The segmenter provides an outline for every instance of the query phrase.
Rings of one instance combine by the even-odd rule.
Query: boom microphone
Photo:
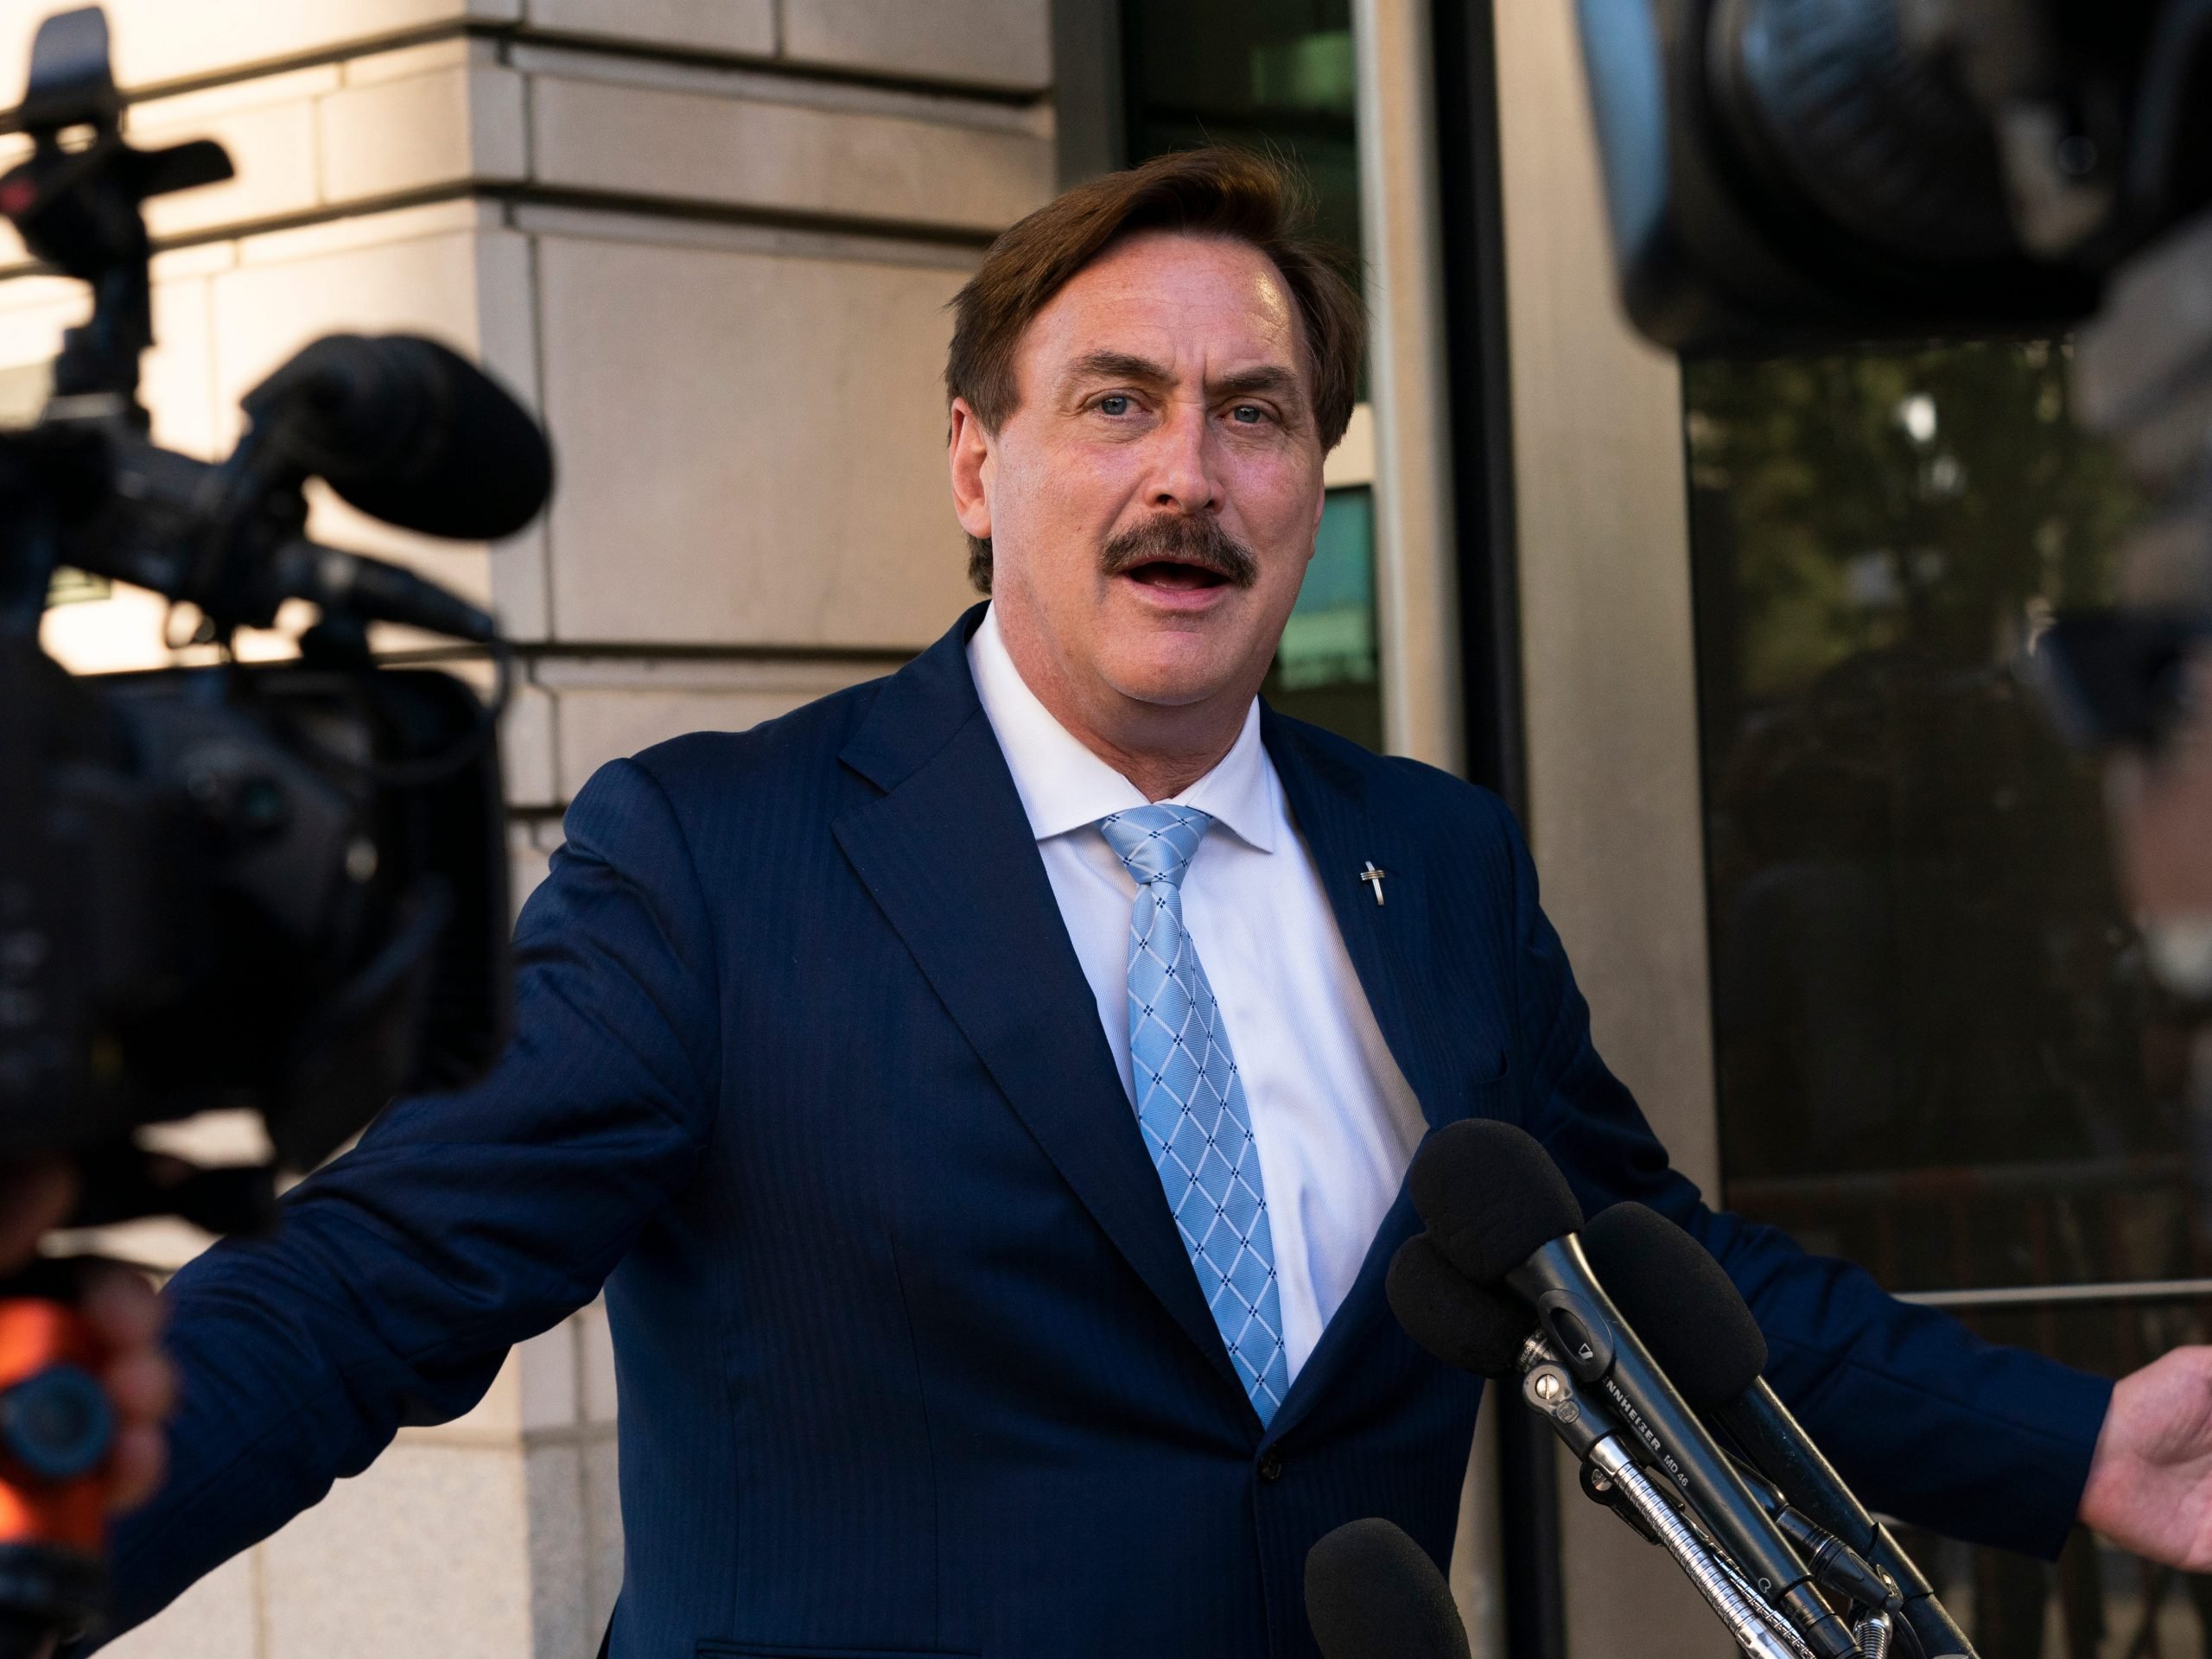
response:
[[[1643,1446],[1642,1460],[1661,1472],[1685,1495],[1761,1596],[1787,1610],[1801,1637],[1823,1659],[1848,1659],[1859,1650],[1852,1633],[1813,1590],[1808,1567],[1607,1297],[1574,1237],[1582,1223],[1580,1210],[1563,1177],[1539,1143],[1518,1128],[1495,1121],[1476,1120],[1452,1124],[1431,1136],[1414,1161],[1408,1178],[1414,1201],[1441,1255],[1462,1273],[1483,1284],[1502,1281],[1535,1307],[1538,1323],[1566,1370],[1610,1407]]]
[[[1325,1659],[1469,1659],[1466,1633],[1442,1573],[1414,1541],[1386,1519],[1367,1518],[1346,1523],[1322,1537],[1306,1559],[1305,1596],[1309,1621]]]
[[[442,345],[414,335],[332,335],[311,343],[243,399],[256,438],[305,475],[320,476],[347,503],[387,523],[428,534],[464,540],[490,540],[513,534],[534,518],[552,492],[553,461],[548,441],[532,417],[489,376]]]
[[[1583,1232],[1587,1257],[1621,1312],[1641,1333],[1688,1404],[1721,1427],[1781,1489],[1790,1504],[1894,1580],[1903,1601],[1901,1611],[1929,1659],[1973,1658],[1974,1649],[1908,1554],[1862,1505],[1763,1378],[1767,1348],[1752,1315],[1727,1274],[1697,1240],[1673,1222],[1641,1205],[1624,1202],[1599,1213]]]

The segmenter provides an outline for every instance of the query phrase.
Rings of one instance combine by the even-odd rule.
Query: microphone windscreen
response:
[[[1420,1345],[1450,1365],[1485,1376],[1507,1376],[1516,1372],[1520,1350],[1536,1324],[1532,1308],[1496,1285],[1475,1282],[1452,1267],[1427,1234],[1418,1234],[1406,1240],[1393,1257],[1385,1282],[1389,1302],[1400,1324]]]
[[[1739,1292],[1713,1256],[1680,1225],[1640,1203],[1615,1204],[1595,1217],[1582,1231],[1583,1249],[1607,1295],[1688,1402],[1699,1410],[1725,1405],[1739,1398],[1764,1370],[1769,1355],[1763,1335]]]
[[[1482,1283],[1496,1282],[1525,1262],[1542,1244],[1580,1230],[1581,1211],[1564,1177],[1539,1142],[1516,1126],[1492,1120],[1466,1120],[1449,1125],[1430,1135],[1413,1161],[1408,1179],[1414,1204],[1444,1255],[1462,1274]]]
[[[1413,1539],[1385,1519],[1366,1518],[1343,1525],[1319,1539],[1307,1555],[1304,1592],[1310,1623],[1324,1659],[1469,1659],[1465,1630],[1442,1573]]]
[[[516,532],[534,518],[552,492],[553,459],[548,441],[532,416],[489,376],[442,345],[421,337],[330,335],[310,344],[244,399],[257,430],[266,426],[302,467],[354,507],[401,528],[456,539],[488,541]]]

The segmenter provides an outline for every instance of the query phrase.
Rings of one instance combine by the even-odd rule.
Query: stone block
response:
[[[171,0],[105,0],[118,84],[136,88],[247,70],[470,21],[518,21],[522,0],[224,0],[219,21],[211,19],[207,9]],[[0,73],[0,101],[11,107],[20,100],[32,31],[39,19],[59,8],[55,0],[0,0],[0,54],[10,67]]]
[[[769,56],[775,50],[774,0],[527,0],[527,20],[533,28],[629,42],[749,56]]]
[[[424,235],[402,214],[380,215],[390,239],[378,238],[373,219],[356,221],[346,228],[353,234],[337,245],[321,246],[306,232],[282,232],[248,239],[238,267],[213,277],[216,394],[237,430],[237,399],[310,340],[326,333],[410,331],[440,338],[466,354],[474,354],[478,333],[477,235],[473,229],[451,228]]]
[[[620,1501],[618,1442],[611,1429],[583,1440],[582,1452],[588,1536],[588,1629],[594,1633],[603,1630],[624,1580],[624,1536]]]
[[[539,243],[545,410],[563,459],[564,481],[550,519],[554,621],[559,638],[602,640],[917,647],[935,638],[967,601],[964,540],[953,519],[945,474],[942,367],[957,271],[544,237]]]
[[[603,1300],[597,1300],[574,1316],[579,1357],[582,1419],[587,1425],[612,1426],[617,1420],[617,1382],[611,1335]]]
[[[519,1351],[511,1349],[482,1398],[470,1410],[442,1424],[409,1425],[398,1431],[398,1445],[475,1448],[518,1446],[524,1426],[524,1389]]]
[[[593,1659],[600,1630],[588,1626],[590,1605],[588,1530],[579,1446],[574,1442],[532,1446],[526,1455],[525,1475],[530,1537],[531,1659]]]
[[[512,1659],[528,1652],[531,1637],[529,1519],[522,1450],[402,1442],[392,1446],[361,1476],[338,1483],[325,1500],[276,1534],[265,1546],[264,1659],[391,1659],[391,1655],[438,1655],[442,1659]]]
[[[160,1614],[100,1649],[112,1659],[245,1659],[258,1654],[258,1564],[252,1551],[231,1560],[194,1584]]]
[[[498,49],[490,43],[454,36],[445,37],[350,58],[334,67],[343,86],[360,87],[420,77],[448,70],[467,68],[472,61],[495,63]]]
[[[372,216],[372,219],[248,238],[240,264],[212,278],[214,399],[219,445],[227,448],[240,427],[237,398],[302,346],[327,332],[414,332],[441,339],[472,357],[487,340],[508,354],[529,351],[511,323],[480,327],[489,287],[512,285],[507,303],[527,309],[528,248],[509,232],[452,227],[451,219],[410,213]],[[488,556],[481,544],[448,542],[383,526],[318,490],[309,531],[322,539],[408,563],[477,603],[499,602],[524,637],[543,630],[543,547],[531,531]],[[532,400],[534,366],[525,357],[517,374],[512,363],[491,365],[526,404]],[[363,226],[384,219],[392,240],[363,237]],[[487,283],[487,265],[505,274]]]
[[[541,688],[524,684],[514,690],[503,719],[500,737],[505,798],[512,804],[543,805],[556,801],[552,699]]]
[[[790,59],[883,73],[1029,90],[1043,90],[1051,82],[1051,0],[933,0],[931,4],[885,3],[885,0],[784,0],[784,53]]]
[[[170,238],[310,212],[318,205],[315,94],[336,84],[336,70],[327,67],[131,105],[127,126],[133,143],[156,147],[204,138],[220,143],[236,169],[232,180],[156,198],[147,207],[148,226],[156,238]]]
[[[511,909],[518,916],[522,905],[550,871],[550,852],[536,847],[525,826],[519,826],[510,836],[509,842]]]
[[[519,1416],[525,1436],[541,1430],[572,1430],[580,1420],[579,1370],[575,1316],[517,1345],[512,1357],[519,1382]]]
[[[594,771],[606,762],[687,732],[703,730],[742,731],[837,690],[884,672],[887,664],[829,662],[796,664],[636,664],[649,671],[639,684],[557,687],[557,777],[563,800],[571,799]]]
[[[153,321],[156,346],[141,359],[141,394],[152,416],[151,435],[156,442],[207,460],[218,460],[227,445],[221,435],[213,394],[214,353],[212,323],[213,291],[207,277],[178,277],[158,282],[153,295]]]
[[[62,329],[83,322],[91,314],[89,290],[80,283],[56,276],[22,275],[0,283],[0,365],[10,368],[47,365],[59,350]]]
[[[527,171],[523,78],[490,61],[473,61],[439,67],[403,78],[378,79],[336,92],[318,104],[324,194],[332,204],[371,200],[469,181],[493,182],[520,180]]]
[[[118,586],[108,598],[49,608],[41,619],[41,646],[72,672],[88,673],[164,666],[170,656],[162,645],[162,629],[169,609],[166,601],[146,589]]]
[[[943,226],[993,233],[1047,199],[1052,188],[1053,148],[1048,137],[1016,126],[923,119],[906,100],[895,113],[861,107],[832,108],[622,81],[543,73],[532,77],[531,119],[536,181],[547,186],[898,224]]]

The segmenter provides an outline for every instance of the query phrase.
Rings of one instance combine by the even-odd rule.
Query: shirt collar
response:
[[[992,607],[968,643],[968,658],[980,700],[998,740],[1035,838],[1041,842],[1090,825],[1110,813],[1146,804],[1136,787],[1065,728],[1027,686],[1007,650]],[[1219,763],[1172,801],[1206,813],[1257,851],[1273,852],[1277,785],[1261,737],[1258,702],[1254,699],[1236,742]]]

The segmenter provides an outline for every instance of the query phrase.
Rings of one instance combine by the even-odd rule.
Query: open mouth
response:
[[[1157,558],[1137,564],[1122,572],[1134,581],[1157,588],[1180,591],[1192,591],[1225,586],[1230,580],[1224,574],[1209,567],[1172,558]]]
[[[1250,588],[1257,579],[1258,567],[1254,554],[1209,517],[1172,514],[1152,518],[1115,537],[1103,548],[1103,572],[1109,576],[1124,576],[1147,588],[1165,600],[1170,595],[1197,596],[1224,587]]]

